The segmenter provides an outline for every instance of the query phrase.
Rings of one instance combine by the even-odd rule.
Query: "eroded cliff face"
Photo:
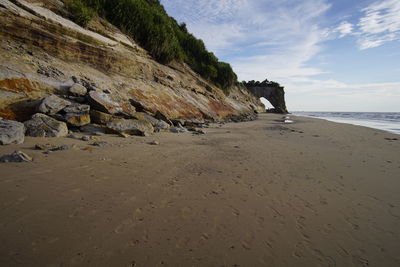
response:
[[[111,25],[99,18],[90,23],[88,29],[84,29],[58,14],[65,12],[62,2],[55,0],[30,1],[14,0],[0,0],[0,117],[22,121],[29,118],[35,111],[38,100],[49,94],[65,94],[66,89],[75,83],[80,83],[89,90],[104,91],[121,106],[125,114],[135,113],[135,106],[131,103],[138,103],[151,113],[162,112],[170,118],[220,120],[227,117],[253,113],[264,109],[262,103],[244,88],[233,87],[228,97],[218,88],[203,79],[186,65],[181,63],[172,63],[167,66],[158,63],[151,58],[148,53]]]
[[[250,86],[248,86],[249,91],[255,96],[259,98],[263,97],[269,101],[272,105],[275,108],[271,111],[273,112],[278,113],[288,113],[286,106],[285,99],[284,94],[285,96],[284,88],[280,86],[272,84],[271,85],[267,84],[266,85]]]

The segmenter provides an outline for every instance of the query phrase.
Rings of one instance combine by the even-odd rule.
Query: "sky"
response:
[[[189,31],[204,41],[208,50],[213,52],[220,60],[230,63],[240,81],[257,80],[262,81],[266,79],[278,82],[285,87],[287,108],[291,111],[359,111],[382,112],[400,112],[400,0],[213,0],[161,0],[168,14],[176,19],[179,23],[185,22]]]

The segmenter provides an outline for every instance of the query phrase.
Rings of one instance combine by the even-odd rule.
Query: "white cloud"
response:
[[[278,1],[270,0],[162,0],[163,4],[171,15],[181,22],[186,22],[189,30],[196,36],[202,39],[210,50],[215,52],[218,57],[229,61],[239,76],[240,81],[253,79],[262,80],[266,78],[277,80],[282,77],[293,76],[307,76],[322,73],[319,69],[307,67],[306,62],[316,55],[320,50],[319,43],[326,39],[325,29],[319,27],[317,21],[330,6],[326,0],[284,0]]]
[[[363,50],[380,46],[388,42],[400,40],[400,0],[380,0],[360,10],[361,15],[357,23],[353,24],[346,21],[341,22],[337,27],[328,31],[330,38],[335,39],[350,35],[354,36],[357,40],[358,46],[360,50]]]
[[[344,21],[335,29],[340,33],[340,37],[343,37],[352,33],[353,31],[353,24],[350,23],[346,21]]]

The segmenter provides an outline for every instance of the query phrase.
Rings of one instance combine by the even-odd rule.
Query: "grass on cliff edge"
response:
[[[223,89],[225,93],[228,93],[229,88],[237,82],[237,77],[228,63],[218,61],[217,57],[211,52],[207,51],[203,41],[193,36],[187,29],[184,23],[178,24],[176,20],[168,15],[159,0],[65,0],[67,8],[72,14],[74,20],[81,25],[85,26],[96,13],[105,18],[124,32],[131,36],[157,60],[162,63],[168,63],[174,60],[186,62],[194,71],[198,73],[204,78],[212,82]]]

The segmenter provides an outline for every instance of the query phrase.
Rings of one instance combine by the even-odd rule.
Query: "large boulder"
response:
[[[78,96],[85,96],[87,93],[87,89],[85,87],[78,83],[75,83],[75,84],[71,86],[68,90],[71,95]]]
[[[38,108],[38,111],[45,114],[52,115],[57,113],[72,103],[59,97],[55,95],[50,95],[42,100],[42,101]]]
[[[116,119],[107,123],[107,128],[114,132],[121,134],[123,136],[130,135],[134,135],[147,136],[151,133],[155,131],[151,123],[147,121],[139,120]]]
[[[111,100],[109,96],[105,93],[96,91],[90,91],[88,95],[88,101],[92,109],[111,114],[116,114],[122,111],[122,109],[118,103]]]
[[[25,131],[25,127],[24,124],[19,122],[10,120],[0,119],[0,145],[16,144],[20,144],[24,142]]]
[[[31,120],[24,122],[26,129],[26,135],[36,137],[60,137],[68,135],[68,129],[66,123],[56,120],[44,114],[38,113],[33,115]]]

